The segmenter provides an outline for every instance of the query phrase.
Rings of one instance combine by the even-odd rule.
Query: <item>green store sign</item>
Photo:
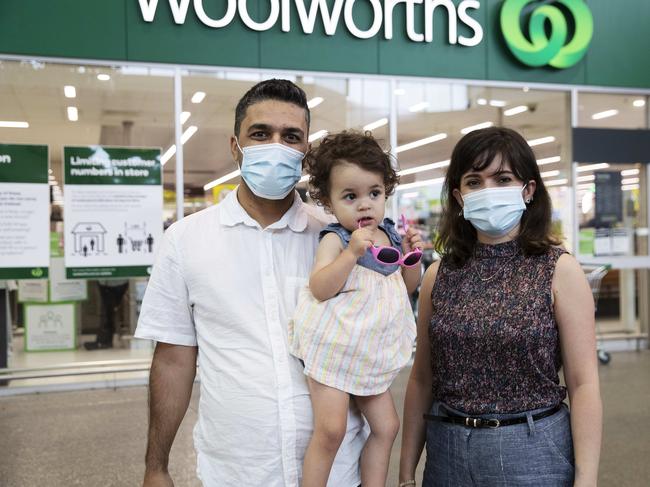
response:
[[[250,30],[260,32],[270,31],[280,26],[282,33],[294,30],[297,22],[304,34],[311,35],[317,24],[322,24],[326,36],[334,36],[340,29],[338,24],[343,24],[348,33],[357,39],[369,39],[381,34],[387,41],[393,38],[395,15],[401,3],[406,11],[403,29],[410,41],[428,43],[433,42],[434,15],[441,11],[447,16],[449,43],[471,47],[480,44],[484,35],[483,26],[471,15],[482,7],[479,0],[464,0],[455,3],[450,0],[267,0],[268,8],[261,19],[254,19],[250,12],[257,6],[253,0],[222,0],[226,10],[216,16],[207,13],[204,0],[193,0],[193,13],[203,25],[212,29],[225,29],[237,18]],[[174,22],[179,25],[185,24],[191,9],[189,0],[168,0]],[[145,22],[154,22],[160,0],[138,0],[141,14]],[[468,29],[472,35],[466,36],[457,34],[459,27]],[[364,7],[369,7],[363,12]]]
[[[568,39],[569,31],[567,20],[563,11],[554,4],[535,2],[531,0],[505,0],[501,9],[500,26],[508,47],[516,58],[523,63],[532,67],[539,67],[547,65],[560,69],[568,68],[579,62],[586,53],[593,36],[593,18],[590,10],[583,0],[558,0],[552,3],[563,5],[572,16],[576,28],[572,39]],[[539,3],[530,16],[528,24],[529,39],[525,36],[520,27],[522,10],[530,3]],[[550,36],[547,36],[546,26],[550,23]]]
[[[434,39],[434,16],[442,11],[447,19],[448,44],[472,47],[481,44],[484,38],[484,28],[476,18],[482,5],[478,0],[464,0],[455,3],[451,0],[334,0],[312,0],[308,6],[305,0],[268,0],[269,7],[261,19],[254,19],[250,12],[251,8],[247,0],[223,0],[226,9],[216,16],[207,13],[203,0],[195,0],[192,4],[195,17],[208,29],[226,29],[237,17],[250,31],[263,32],[279,28],[285,34],[299,28],[305,35],[312,35],[317,24],[323,24],[325,36],[335,36],[341,23],[350,35],[358,39],[370,39],[380,34],[385,40],[391,40],[398,25],[394,14],[402,2],[406,11],[403,28],[409,41],[416,43],[432,43]],[[593,34],[593,18],[590,10],[583,0],[505,0],[501,8],[500,27],[509,49],[520,62],[530,67],[551,66],[560,70],[573,66],[584,57]],[[174,24],[183,25],[191,13],[190,0],[168,0]],[[138,0],[142,19],[149,24],[155,21],[160,0]],[[536,4],[528,23],[527,36],[520,27],[522,14],[529,4]],[[558,4],[562,5],[574,19],[575,32],[569,40],[569,24]],[[368,4],[370,13],[359,19],[355,14],[355,4]],[[459,35],[459,29],[467,29],[472,35]]]
[[[49,0],[1,0],[0,5],[0,55],[68,58],[81,63],[86,59],[113,63],[126,62],[264,70],[281,73],[287,70],[367,75],[399,76],[650,89],[650,71],[644,61],[650,51],[650,31],[646,26],[650,15],[650,0],[211,0],[94,0],[53,2]]]

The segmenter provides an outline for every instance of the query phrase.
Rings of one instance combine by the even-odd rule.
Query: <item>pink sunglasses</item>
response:
[[[403,256],[399,249],[388,246],[371,246],[370,250],[375,260],[380,263],[386,265],[400,265],[406,267],[413,267],[419,264],[422,257],[422,251],[417,248]],[[401,215],[401,219],[402,225],[405,231],[408,229],[406,222],[405,216]]]

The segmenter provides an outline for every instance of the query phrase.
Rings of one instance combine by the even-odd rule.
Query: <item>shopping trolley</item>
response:
[[[594,301],[595,309],[597,306],[601,283],[603,278],[611,268],[611,266],[607,264],[602,265],[582,264],[582,268],[584,272],[591,289]],[[610,354],[601,347],[600,339],[597,338],[597,351],[598,360],[603,364],[608,364],[610,360]],[[597,319],[596,321],[596,331],[597,337],[600,335],[600,329]]]

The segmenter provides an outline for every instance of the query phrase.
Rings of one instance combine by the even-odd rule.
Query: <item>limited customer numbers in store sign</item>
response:
[[[353,9],[358,0],[334,0],[330,2],[323,0],[268,0],[270,8],[268,17],[261,22],[253,20],[248,10],[249,0],[220,0],[227,5],[222,18],[214,19],[206,13],[203,0],[193,0],[194,11],[201,22],[206,26],[217,29],[228,26],[234,19],[237,13],[247,28],[257,31],[266,31],[272,29],[280,19],[282,32],[289,32],[291,28],[291,3],[295,4],[302,31],[306,34],[312,34],[317,20],[320,16],[326,34],[330,36],[335,35],[341,15],[348,31],[354,36],[361,39],[372,38],[383,30],[384,39],[393,39],[393,10],[400,4],[406,4],[406,32],[410,41],[432,43],[433,39],[434,12],[438,9],[446,10],[449,22],[448,35],[449,43],[471,47],[480,44],[484,36],[483,28],[477,20],[470,16],[469,11],[479,9],[481,5],[478,0],[464,0],[456,5],[450,0],[362,0],[370,4],[373,12],[372,24],[367,28],[360,28],[354,18]],[[167,0],[176,24],[184,24],[191,0]],[[159,0],[138,0],[143,18],[146,22],[154,22]],[[423,32],[417,32],[415,17],[416,6],[424,11],[424,21]],[[468,36],[458,35],[458,23],[469,28],[474,35]]]

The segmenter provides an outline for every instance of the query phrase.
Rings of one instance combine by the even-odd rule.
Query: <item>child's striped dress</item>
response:
[[[304,362],[306,375],[321,383],[352,394],[362,396],[376,395],[386,391],[401,368],[406,365],[411,356],[416,333],[415,323],[408,295],[399,266],[384,266],[375,262],[369,251],[354,267],[343,288],[337,295],[325,301],[320,302],[314,298],[308,287],[301,290],[293,319],[289,325],[289,344],[291,353]],[[394,228],[393,222],[386,218],[380,227],[387,233],[393,245],[399,248],[402,240]],[[328,226],[321,235],[332,230],[341,237],[345,245],[349,244],[350,233],[337,224]]]

